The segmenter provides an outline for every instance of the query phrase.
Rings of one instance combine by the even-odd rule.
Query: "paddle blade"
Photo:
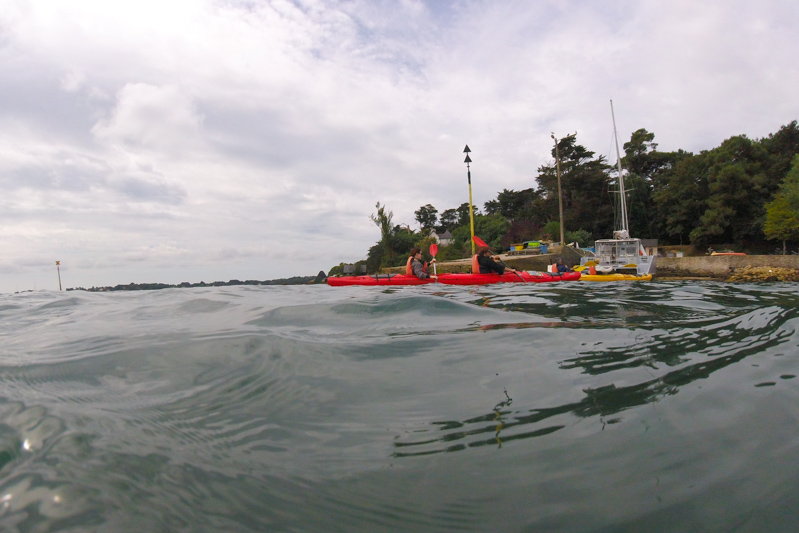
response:
[[[474,243],[481,247],[488,246],[482,239],[475,235],[475,236],[472,237]]]
[[[434,257],[435,257],[438,251],[438,247],[437,244],[434,243],[430,245],[429,251],[431,256]]]

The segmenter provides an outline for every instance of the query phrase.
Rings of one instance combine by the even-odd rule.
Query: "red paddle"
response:
[[[472,238],[475,243],[476,244],[481,247],[486,247],[488,246],[482,239],[475,235]]]
[[[476,244],[481,247],[488,247],[488,246],[482,239],[475,235],[472,238],[475,244]],[[526,283],[527,281],[526,279],[517,272],[514,272],[522,281]],[[511,268],[500,258],[499,257],[499,262],[504,266],[508,268]]]
[[[438,251],[438,245],[434,243],[430,245],[429,251],[431,255],[434,259]],[[436,264],[437,263],[433,262],[434,275],[438,276],[437,275],[436,268]]]

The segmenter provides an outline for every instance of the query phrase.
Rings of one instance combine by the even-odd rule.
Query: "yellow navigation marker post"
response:
[[[466,153],[466,157],[464,161],[467,165],[467,173],[469,189],[469,212],[470,218],[471,240],[471,247],[472,257],[475,253],[474,232],[474,224],[473,209],[472,194],[471,183],[470,168],[470,164],[472,161],[469,156],[470,150],[467,144],[463,152]]]

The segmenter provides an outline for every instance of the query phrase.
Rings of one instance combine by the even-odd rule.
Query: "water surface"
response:
[[[728,284],[708,282],[564,283],[462,287],[428,285],[402,288],[302,286],[224,287],[112,293],[46,292],[0,295],[0,530],[7,531],[780,531],[799,531],[799,380],[799,291],[795,284]]]

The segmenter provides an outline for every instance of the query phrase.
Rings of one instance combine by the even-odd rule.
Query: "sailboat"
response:
[[[650,280],[656,269],[656,256],[648,254],[640,239],[630,237],[624,180],[612,100],[610,100],[617,156],[620,209],[617,226],[613,233],[612,239],[595,240],[595,253],[582,256],[580,261],[582,268],[581,280],[590,281],[606,281],[626,279]]]

